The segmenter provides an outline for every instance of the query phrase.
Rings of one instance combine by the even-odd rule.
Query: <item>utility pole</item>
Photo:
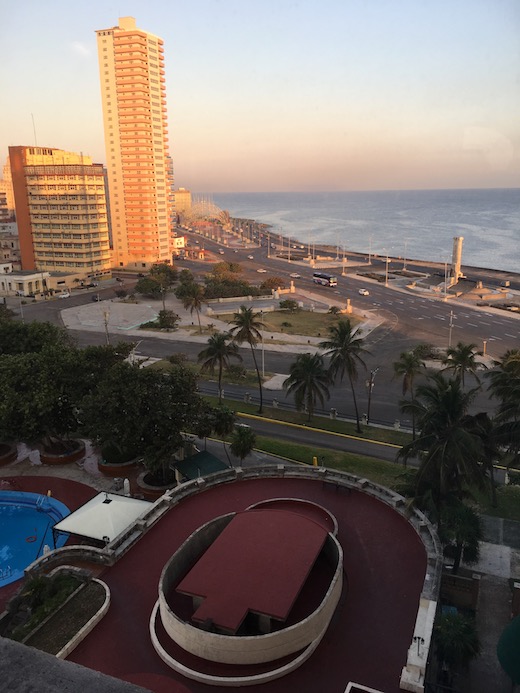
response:
[[[449,333],[448,348],[451,348],[452,338],[453,318],[453,311],[450,311]]]
[[[367,417],[367,425],[370,421],[371,397],[372,391],[374,384],[375,375],[378,373],[379,367],[371,370],[369,379],[366,383],[368,391]]]

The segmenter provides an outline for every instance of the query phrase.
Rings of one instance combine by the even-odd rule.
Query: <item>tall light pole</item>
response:
[[[265,376],[265,363],[264,342],[264,337],[263,330],[264,332],[263,323],[263,310],[261,310],[261,321],[262,325],[261,334],[261,343],[262,349],[261,353],[262,359],[261,358],[262,372],[262,378],[266,377]]]
[[[373,237],[369,236],[369,247],[368,262],[369,266],[371,264],[372,246],[372,238]]]
[[[268,249],[267,254],[268,260],[270,257],[270,245],[271,247],[270,238],[270,234],[268,231],[267,236],[267,243]]]
[[[403,267],[403,271],[407,270],[406,269],[406,265],[407,247],[408,239],[405,239],[404,244],[404,250]]]
[[[450,314],[449,329],[449,333],[448,348],[451,348],[452,338],[453,318],[453,312],[451,309]]]
[[[386,248],[383,248],[384,253],[386,254],[385,271],[385,287],[388,287],[388,264],[389,260],[388,255],[388,250],[387,252]]]
[[[366,383],[368,391],[367,417],[367,425],[370,421],[371,397],[372,391],[374,384],[374,380],[379,368],[374,368],[376,369],[371,370],[369,379]]]
[[[291,238],[289,235],[288,240],[288,261],[290,264],[291,260]]]

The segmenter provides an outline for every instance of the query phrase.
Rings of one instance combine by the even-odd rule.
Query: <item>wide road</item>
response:
[[[417,295],[359,277],[338,275],[338,289],[314,285],[311,278],[311,270],[278,258],[267,257],[267,247],[233,249],[204,238],[205,247],[219,256],[219,250],[223,249],[222,260],[240,262],[248,279],[257,283],[268,276],[279,276],[288,284],[292,272],[300,273],[302,278],[294,280],[296,286],[319,295],[325,303],[332,297],[339,300],[350,298],[356,310],[361,310],[366,314],[373,312],[385,318],[385,323],[370,334],[365,341],[368,352],[365,359],[368,371],[360,373],[356,389],[360,413],[368,413],[368,383],[370,371],[374,372],[370,412],[371,421],[389,424],[400,418],[404,426],[409,424],[399,412],[398,403],[401,396],[401,381],[394,377],[393,364],[402,352],[423,341],[444,348],[459,341],[476,344],[482,350],[486,339],[486,352],[497,359],[508,349],[518,348],[520,344],[520,318],[481,308],[473,308],[459,303],[454,299],[447,302]],[[59,324],[61,308],[88,303],[97,292],[101,299],[114,297],[114,287],[95,290],[77,290],[67,299],[22,305],[18,299],[9,300],[13,308],[23,311],[25,319],[48,320]],[[200,344],[146,336],[140,343],[138,353],[154,357],[164,357],[174,353],[185,353],[190,360],[195,361],[200,350]],[[332,389],[326,408],[335,407],[341,416],[354,417],[354,409],[347,383]],[[265,350],[265,372],[288,374],[295,354]],[[75,332],[74,335],[81,346],[105,343],[105,335],[101,332]],[[179,268],[188,268],[201,277],[209,268],[207,263],[186,261],[179,262]],[[491,411],[494,405],[483,392],[478,396],[473,410]],[[265,398],[266,404],[275,399],[282,401],[286,398],[283,391],[267,391]],[[235,386],[228,389],[241,400],[247,388],[255,395],[254,389]],[[245,368],[253,368],[249,349],[241,349]],[[137,276],[125,275],[125,289],[130,290],[137,280]],[[369,296],[361,296],[358,292],[360,287],[369,288]],[[371,269],[384,268],[384,263],[375,262]],[[267,269],[267,273],[257,273],[257,269]],[[395,267],[402,267],[402,263],[395,261]],[[120,336],[130,342],[136,339]],[[354,268],[347,268],[348,272],[355,273]]]

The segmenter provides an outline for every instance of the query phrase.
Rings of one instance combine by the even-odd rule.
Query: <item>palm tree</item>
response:
[[[183,283],[176,289],[176,297],[181,300],[185,310],[189,310],[191,315],[196,311],[200,334],[202,331],[201,327],[200,314],[203,305],[204,293],[204,287],[192,281]]]
[[[446,370],[452,370],[457,379],[458,377],[464,389],[465,383],[465,373],[472,373],[479,384],[480,381],[476,373],[480,364],[475,360],[478,353],[476,344],[465,344],[459,341],[456,346],[447,348],[446,356],[443,360],[443,364],[446,366]]]
[[[423,346],[419,346],[407,352],[402,352],[398,361],[394,362],[394,375],[403,377],[402,386],[402,392],[403,398],[409,391],[412,402],[415,398],[414,381],[415,377],[424,369],[425,364],[421,355]],[[416,436],[416,425],[414,412],[412,409],[412,426],[413,440]]]
[[[248,426],[242,426],[235,427],[231,440],[230,447],[232,454],[239,458],[241,462],[253,451],[256,441],[256,436],[253,430]]]
[[[237,419],[235,412],[228,407],[220,406],[214,409],[213,416],[213,429],[216,435],[222,437],[222,442],[230,466],[232,465],[226,445],[226,438],[233,433]]]
[[[230,333],[237,344],[248,343],[250,347],[257,376],[259,388],[260,403],[258,413],[263,414],[263,399],[262,380],[258,366],[255,351],[257,344],[262,338],[261,330],[264,328],[264,323],[258,320],[258,314],[253,312],[254,309],[241,306],[239,312],[235,312],[232,324],[235,326],[231,328]]]
[[[221,404],[222,398],[222,381],[223,369],[229,367],[231,359],[236,359],[242,362],[242,358],[238,352],[238,348],[237,344],[231,341],[229,333],[217,332],[210,336],[207,342],[207,347],[198,354],[198,362],[202,363],[201,372],[208,372],[212,375],[217,367],[218,369],[219,404]]]
[[[322,356],[318,354],[305,353],[298,356],[291,366],[289,377],[284,381],[283,386],[287,390],[288,394],[293,394],[298,412],[305,407],[307,410],[309,422],[313,414],[316,402],[319,401],[323,407],[324,399],[330,397],[328,386],[330,383],[330,376],[324,365],[324,360]]]
[[[498,442],[507,448],[512,457],[511,463],[516,462],[520,454],[520,349],[514,349],[506,352],[499,361],[495,361],[493,370],[486,374],[490,382],[488,388],[492,396],[499,400],[495,423],[495,434]]]
[[[442,511],[442,519],[439,532],[439,537],[444,547],[444,555],[454,560],[452,574],[457,574],[462,560],[467,564],[473,564],[478,561],[480,550],[479,543],[482,539],[482,530],[480,516],[473,508],[459,501],[455,500],[444,507]]]
[[[343,319],[329,328],[330,338],[320,343],[320,347],[327,350],[325,356],[330,356],[329,372],[333,381],[338,377],[341,383],[346,374],[350,383],[356,416],[357,431],[361,433],[359,414],[354,385],[358,374],[358,365],[366,369],[366,365],[361,355],[370,353],[363,347],[363,340],[358,334],[358,330],[353,328],[349,319]]]
[[[473,418],[467,414],[479,388],[474,388],[468,392],[463,390],[458,378],[446,379],[441,372],[429,377],[428,382],[417,386],[415,400],[402,402],[401,411],[414,411],[419,429],[419,436],[400,450],[397,456],[405,462],[413,456],[421,459],[415,482],[417,499],[429,497],[438,521],[442,507],[454,493],[459,500],[463,500],[468,488],[473,485],[482,488],[486,485],[487,475],[481,463],[483,456],[482,440],[476,431]]]
[[[436,620],[434,627],[434,636],[438,658],[447,671],[451,682],[457,669],[466,667],[472,659],[480,654],[480,646],[474,618],[461,613],[448,613],[440,615]]]

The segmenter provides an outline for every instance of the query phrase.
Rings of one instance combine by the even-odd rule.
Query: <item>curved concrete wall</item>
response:
[[[162,623],[169,636],[186,651],[207,660],[233,664],[253,664],[269,662],[286,656],[303,649],[322,635],[330,621],[341,595],[343,582],[343,555],[341,547],[335,537],[329,534],[324,549],[334,562],[336,567],[331,583],[319,607],[304,620],[291,626],[269,634],[254,636],[230,636],[204,631],[182,620],[171,610],[165,595],[178,579],[187,570],[193,559],[202,553],[201,547],[211,535],[217,536],[232,516],[222,516],[200,528],[172,557],[162,573],[159,588],[159,609]],[[193,546],[189,546],[193,538]],[[214,540],[210,539],[208,545]]]

